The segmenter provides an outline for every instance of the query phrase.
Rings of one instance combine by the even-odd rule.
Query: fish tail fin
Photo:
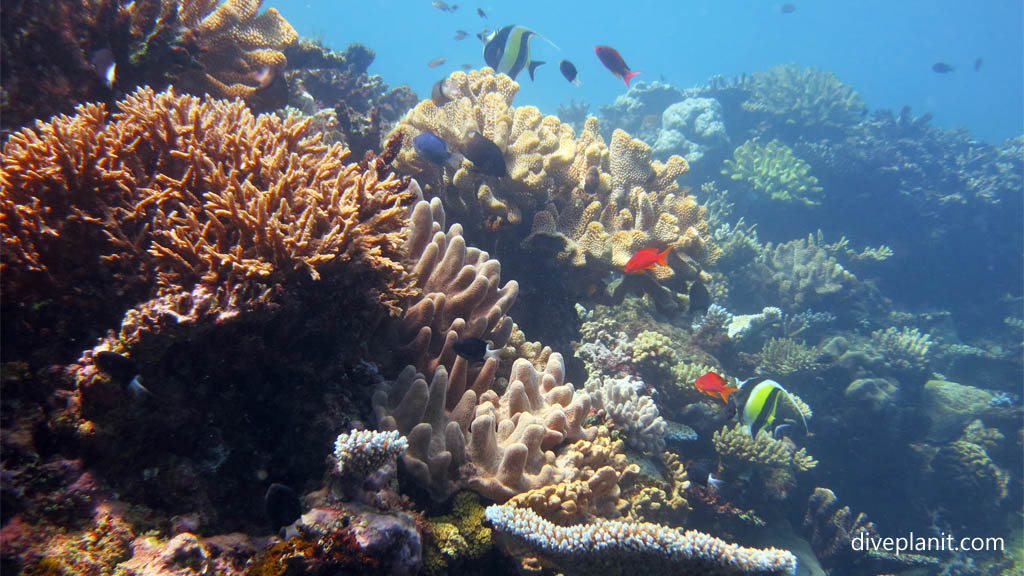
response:
[[[457,152],[453,152],[449,157],[446,162],[447,166],[453,169],[458,169],[461,165],[464,158],[463,154]]]
[[[532,82],[535,79],[534,76],[536,68],[546,63],[543,61],[531,61],[528,67],[528,72]]]
[[[730,387],[726,386],[721,389],[720,392],[724,402],[728,403],[728,397],[739,390],[738,388]]]
[[[809,428],[807,424],[806,419],[803,412],[800,407],[795,401],[790,393],[784,389],[783,390],[785,393],[787,398],[792,405],[795,411],[800,415],[805,429],[805,433],[809,433]]]
[[[626,73],[623,77],[624,82],[627,87],[629,87],[629,83],[632,78],[633,77],[637,75],[642,73],[643,72],[636,71],[634,72],[630,72]]]
[[[667,255],[671,249],[671,246],[657,255],[657,259],[656,260],[657,264],[664,266],[668,266],[667,261]]]
[[[581,81],[578,78],[574,80],[571,83],[578,87],[580,87],[583,85]]]

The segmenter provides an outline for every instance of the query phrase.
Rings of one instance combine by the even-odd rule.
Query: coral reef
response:
[[[848,506],[840,508],[834,492],[826,488],[816,487],[810,497],[804,519],[804,527],[812,532],[811,543],[818,559],[829,566],[849,567],[853,565],[867,553],[857,552],[851,545],[852,538],[862,533],[868,537],[876,535],[875,525],[862,513],[854,515]]]
[[[784,375],[800,372],[811,372],[819,368],[820,364],[815,361],[818,354],[817,350],[808,346],[803,342],[798,342],[790,338],[773,338],[766,341],[761,351],[761,360],[759,365],[760,373]]]
[[[936,479],[936,485],[943,487],[957,496],[942,499],[958,513],[966,517],[976,517],[995,510],[1006,497],[1009,474],[994,463],[983,446],[960,438],[940,448],[933,463],[935,475],[942,480]]]
[[[661,116],[661,128],[653,145],[654,158],[663,159],[673,154],[680,154],[692,166],[705,162],[712,164],[727,153],[729,138],[723,121],[721,105],[713,98],[690,97],[667,107]],[[705,160],[705,156],[712,157]]]
[[[693,530],[684,531],[644,522],[602,521],[565,527],[548,522],[531,510],[497,505],[486,508],[486,515],[500,541],[506,548],[524,556],[524,567],[535,569],[542,565],[552,565],[568,575],[595,574],[623,575],[640,569],[646,574],[676,574],[680,573],[790,575],[796,575],[796,558],[788,552],[774,549],[761,550],[741,547]]]
[[[649,83],[639,81],[632,84],[625,94],[618,95],[612,104],[601,107],[602,125],[606,126],[606,132],[602,134],[607,140],[614,129],[622,129],[647,142],[655,142],[658,138],[658,132],[665,110],[673,104],[681,101],[687,96],[684,92],[664,82],[656,81]]]
[[[818,245],[812,235],[805,239],[798,239],[776,245],[768,243],[747,272],[758,278],[759,291],[766,300],[771,295],[774,301],[781,303],[784,309],[801,309],[813,306],[827,308],[831,299],[842,293],[852,291],[856,286],[857,278],[836,261],[826,250]],[[732,290],[738,290],[734,282]]]
[[[686,493],[690,488],[691,484],[685,469],[676,454],[667,451],[661,453],[661,462],[664,468],[662,477],[664,481],[655,486],[646,486],[637,491],[631,498],[630,518],[637,520],[677,525],[681,523],[689,509]]]
[[[929,334],[923,334],[916,328],[904,327],[900,330],[894,327],[890,327],[885,330],[877,330],[871,334],[871,345],[874,350],[884,356],[886,364],[894,369],[908,371],[922,371],[927,365],[927,355],[931,343]]]
[[[484,509],[475,493],[465,491],[457,494],[453,499],[452,512],[442,516],[429,518],[431,529],[426,532],[423,551],[423,567],[428,574],[458,573],[461,562],[479,558],[492,548],[491,530],[484,525]]]
[[[777,140],[764,143],[755,138],[734,149],[733,160],[726,160],[721,173],[734,182],[739,182],[761,195],[778,202],[812,205],[817,204],[822,191],[817,179],[810,172],[810,166],[804,161],[794,155],[792,149]]]
[[[4,128],[18,128],[37,118],[71,112],[74,106],[85,101],[110,100],[117,91],[127,92],[145,84],[159,90],[173,83],[177,89],[194,94],[230,98],[241,97],[257,109],[268,110],[284,105],[287,92],[279,78],[288,62],[282,51],[297,40],[297,33],[273,7],[259,14],[261,1],[247,0],[216,1],[146,0],[125,3],[106,0],[89,0],[73,4],[59,3],[16,2],[4,9],[2,59],[7,63],[2,74],[3,96],[0,111]],[[112,83],[105,85],[104,70],[94,65],[107,59],[116,64]]]
[[[797,448],[789,438],[775,438],[764,430],[760,430],[756,437],[751,436],[749,429],[738,423],[731,427],[726,426],[714,433],[712,440],[715,449],[721,457],[723,472],[726,478],[737,478],[745,472],[754,470],[762,473],[763,485],[768,494],[777,499],[784,499],[795,482],[795,474],[814,468],[818,463],[807,453],[805,448]]]
[[[83,105],[73,117],[62,116],[12,135],[5,146],[0,167],[3,250],[3,288],[6,304],[18,302],[18,314],[30,326],[41,313],[73,319],[97,318],[109,326],[114,315],[149,296],[170,299],[166,307],[180,310],[180,295],[201,284],[215,294],[203,315],[229,315],[274,301],[278,285],[304,277],[317,280],[330,271],[361,269],[363,289],[380,305],[389,308],[414,291],[404,278],[400,254],[406,205],[416,194],[407,181],[387,174],[387,161],[378,159],[368,164],[345,164],[345,147],[320,145],[318,136],[307,133],[308,122],[265,115],[253,116],[243,103],[191,97],[142,89],[124,99],[108,122],[103,105]],[[47,298],[60,293],[62,301]]]
[[[307,40],[301,41],[285,50],[290,65],[284,76],[289,88],[289,105],[299,109],[306,115],[316,115],[327,110],[330,125],[337,129],[331,131],[351,150],[354,157],[361,158],[367,151],[377,149],[382,141],[382,134],[387,133],[402,116],[420,100],[406,84],[390,89],[379,75],[368,75],[367,70],[375,58],[374,51],[360,44],[352,44],[343,51],[333,51]]]
[[[593,408],[606,414],[617,427],[625,431],[627,444],[636,448],[649,451],[659,451],[663,449],[666,424],[659,414],[658,408],[650,396],[639,394],[637,388],[643,389],[643,382],[632,381],[628,375],[618,379],[599,375],[592,375],[584,386],[591,398]]]
[[[350,433],[345,433],[338,436],[335,442],[334,455],[337,470],[340,474],[364,478],[377,470],[387,463],[392,462],[404,452],[408,446],[408,440],[395,431],[385,432],[362,430],[357,430]]]
[[[517,358],[510,368],[506,390],[500,395],[491,389],[500,368],[497,358],[488,358],[482,365],[472,366],[451,347],[457,339],[473,336],[491,340],[496,348],[503,348],[514,326],[504,312],[514,301],[518,286],[512,281],[499,290],[500,264],[475,248],[467,248],[458,223],[442,233],[445,215],[439,200],[419,202],[412,210],[407,251],[416,285],[422,289],[423,297],[409,307],[401,325],[404,334],[411,339],[406,348],[416,363],[405,368],[396,381],[380,386],[372,399],[379,426],[385,430],[397,430],[409,438],[409,447],[402,459],[408,471],[440,501],[461,487],[468,487],[494,500],[504,501],[520,492],[561,481],[567,472],[556,467],[553,449],[567,440],[595,437],[597,430],[583,427],[583,420],[590,411],[590,397],[564,382],[564,364],[560,354],[550,353],[543,371],[536,368],[529,359]],[[418,369],[431,375],[430,384]]]
[[[638,249],[651,245],[673,247],[670,266],[659,271],[661,281],[677,276],[676,283],[697,279],[703,267],[713,262],[718,252],[708,235],[703,208],[674,181],[687,170],[685,159],[671,156],[666,163],[651,160],[651,147],[621,131],[614,132],[609,145],[598,134],[597,119],[589,118],[579,136],[555,116],[543,116],[536,108],[511,106],[519,84],[486,68],[479,71],[455,72],[445,82],[451,101],[439,106],[429,100],[421,102],[395,130],[403,134],[404,145],[397,162],[401,170],[417,178],[429,194],[442,197],[460,222],[491,222],[490,228],[528,223],[531,231],[523,246],[581,267],[589,265],[600,271],[622,267]],[[471,171],[472,163],[466,160],[454,171],[431,165],[416,154],[411,139],[424,130],[438,135],[460,150],[473,132],[479,133],[499,146],[509,174],[501,179]],[[685,283],[676,289],[685,293]]]
[[[742,118],[744,126],[753,131],[759,123],[769,123],[769,131],[785,134],[793,133],[817,135],[837,134],[856,125],[866,113],[867,109],[860,97],[852,88],[844,84],[832,73],[812,68],[801,69],[795,64],[773,66],[765,71],[743,76],[730,82],[715,79],[701,92],[717,98],[727,105],[727,117]]]

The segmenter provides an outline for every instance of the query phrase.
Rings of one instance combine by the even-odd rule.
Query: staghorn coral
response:
[[[923,370],[927,365],[927,356],[931,343],[929,334],[923,334],[917,329],[904,326],[901,330],[891,326],[885,330],[878,330],[871,333],[871,347],[877,352],[883,355],[888,366],[901,370]]]
[[[663,449],[666,423],[659,413],[658,408],[650,396],[639,394],[637,390],[645,388],[642,381],[631,381],[630,376],[616,378],[595,374],[588,378],[585,387],[591,398],[594,409],[605,413],[615,425],[625,431],[628,445],[639,449],[651,451],[659,451]]]
[[[810,166],[804,161],[794,155],[792,149],[776,140],[763,144],[756,138],[746,142],[734,150],[732,161],[727,159],[721,173],[736,182],[741,182],[752,190],[766,196],[772,200],[786,203],[819,204],[818,198],[822,191],[817,179],[810,172]]]
[[[334,455],[337,471],[341,474],[361,478],[365,478],[386,464],[392,462],[404,452],[408,446],[408,440],[395,431],[383,432],[364,430],[357,430],[350,433],[339,434],[335,442]]]
[[[203,312],[243,311],[275,300],[283,283],[361,270],[360,287],[375,303],[389,309],[415,291],[405,278],[401,255],[406,206],[419,189],[389,174],[386,157],[345,165],[346,150],[342,145],[324,146],[308,130],[308,122],[253,114],[241,103],[141,89],[125,98],[109,120],[103,105],[82,105],[74,117],[60,116],[10,136],[0,160],[0,230],[4,236],[2,285],[5,301],[18,302],[29,319],[40,313],[73,319],[99,315],[104,325],[136,302],[153,297],[176,299],[201,284],[215,295]]]
[[[848,566],[857,560],[863,553],[855,551],[850,545],[852,538],[863,532],[865,536],[874,536],[876,532],[874,525],[862,512],[854,516],[848,506],[839,508],[836,496],[831,489],[816,487],[809,498],[803,527],[811,531],[811,544],[818,559],[833,566]]]
[[[701,268],[713,262],[718,252],[708,235],[703,209],[674,182],[687,168],[685,160],[674,156],[664,163],[651,161],[651,148],[620,130],[613,134],[609,145],[599,136],[596,118],[588,118],[578,138],[572,128],[553,116],[542,116],[536,108],[511,106],[519,84],[486,68],[479,71],[455,72],[445,82],[452,100],[439,107],[432,101],[422,101],[396,129],[405,139],[398,161],[400,169],[419,178],[428,193],[441,196],[463,222],[528,223],[531,228],[523,247],[549,253],[578,267],[596,264],[599,270],[622,266],[637,249],[652,244],[673,247],[674,258],[670,269],[662,269],[662,281],[677,273],[683,282],[697,278]],[[508,177],[497,179],[471,171],[467,160],[454,173],[429,164],[415,153],[411,138],[426,130],[442,137],[455,148],[461,147],[471,132],[478,132],[493,141],[505,155]]]
[[[796,558],[789,552],[772,548],[763,550],[740,547],[693,530],[685,531],[645,522],[602,521],[565,527],[548,522],[532,510],[492,504],[486,510],[486,516],[499,540],[507,550],[524,559],[524,568],[537,569],[541,565],[551,565],[568,575],[595,574],[621,575],[638,571],[651,575],[689,573],[722,574],[796,575]]]

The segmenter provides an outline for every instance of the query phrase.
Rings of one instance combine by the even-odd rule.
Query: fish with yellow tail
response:
[[[740,383],[740,389],[746,388],[749,384],[753,386],[745,402],[741,415],[741,421],[747,428],[752,436],[756,436],[761,430],[770,429],[773,435],[776,429],[782,427],[770,428],[776,420],[778,413],[780,399],[784,397],[800,416],[806,432],[808,429],[806,419],[800,407],[793,399],[792,395],[777,382],[766,378],[752,378]]]

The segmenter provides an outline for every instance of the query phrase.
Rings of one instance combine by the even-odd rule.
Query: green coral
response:
[[[468,491],[463,491],[456,495],[451,514],[428,519],[432,527],[432,536],[424,546],[423,563],[426,573],[434,575],[447,574],[451,561],[480,558],[492,547],[491,530],[484,525],[484,509],[475,493]]]
[[[773,67],[763,72],[756,73],[741,81],[741,87],[750,91],[752,95],[742,106],[746,111],[764,113],[782,120],[785,124],[801,128],[823,130],[840,129],[857,123],[863,116],[867,109],[857,92],[841,82],[835,74],[812,68],[801,69],[795,63]]]
[[[755,137],[734,150],[734,160],[725,160],[725,168],[720,172],[732,180],[744,182],[753,189],[766,195],[773,200],[789,203],[802,203],[808,205],[814,205],[820,203],[816,198],[823,192],[815,176],[810,173],[811,166],[795,155],[792,149],[777,140],[773,140],[765,144]]]

